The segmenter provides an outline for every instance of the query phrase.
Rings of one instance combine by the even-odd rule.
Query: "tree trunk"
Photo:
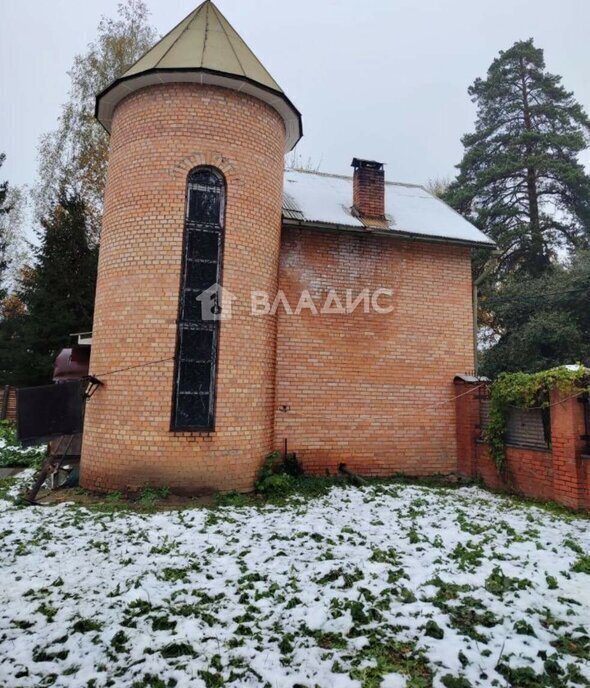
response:
[[[533,259],[529,267],[532,274],[537,275],[543,271],[546,265],[543,237],[540,225],[540,220],[536,174],[536,170],[531,161],[533,150],[532,145],[527,141],[526,148],[526,171],[527,193],[529,205],[529,228],[531,240],[531,248]],[[529,132],[533,131],[530,109],[528,88],[526,80],[526,69],[523,57],[520,59],[524,125],[525,131]]]

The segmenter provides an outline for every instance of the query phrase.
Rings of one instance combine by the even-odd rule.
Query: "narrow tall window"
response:
[[[188,180],[183,256],[183,271],[180,298],[174,403],[172,431],[208,430],[214,427],[216,364],[219,329],[218,321],[223,241],[225,194],[225,184],[221,173],[209,167],[199,167],[190,173]]]

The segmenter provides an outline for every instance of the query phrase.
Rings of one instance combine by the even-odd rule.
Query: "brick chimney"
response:
[[[385,220],[384,185],[384,174],[383,163],[353,158],[351,165],[354,169],[353,182],[353,211],[361,217]]]

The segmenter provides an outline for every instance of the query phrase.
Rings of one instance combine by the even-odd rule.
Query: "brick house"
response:
[[[97,118],[111,134],[90,372],[105,383],[87,404],[80,478],[83,486],[104,491],[162,484],[177,491],[196,492],[211,489],[250,489],[263,457],[287,441],[309,471],[333,473],[340,462],[364,474],[455,472],[457,465],[453,379],[456,373],[473,369],[471,249],[494,246],[487,237],[420,186],[385,182],[383,164],[354,158],[352,177],[284,170],[284,156],[303,135],[300,113],[212,2],[204,2],[97,98]]]

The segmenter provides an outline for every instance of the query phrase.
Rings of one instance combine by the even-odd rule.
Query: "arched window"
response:
[[[210,167],[200,167],[193,170],[188,177],[183,256],[183,270],[180,297],[175,379],[174,403],[171,427],[174,431],[211,430],[214,426],[216,365],[219,330],[221,268],[223,251],[223,233],[225,202],[225,181],[220,172]]]

